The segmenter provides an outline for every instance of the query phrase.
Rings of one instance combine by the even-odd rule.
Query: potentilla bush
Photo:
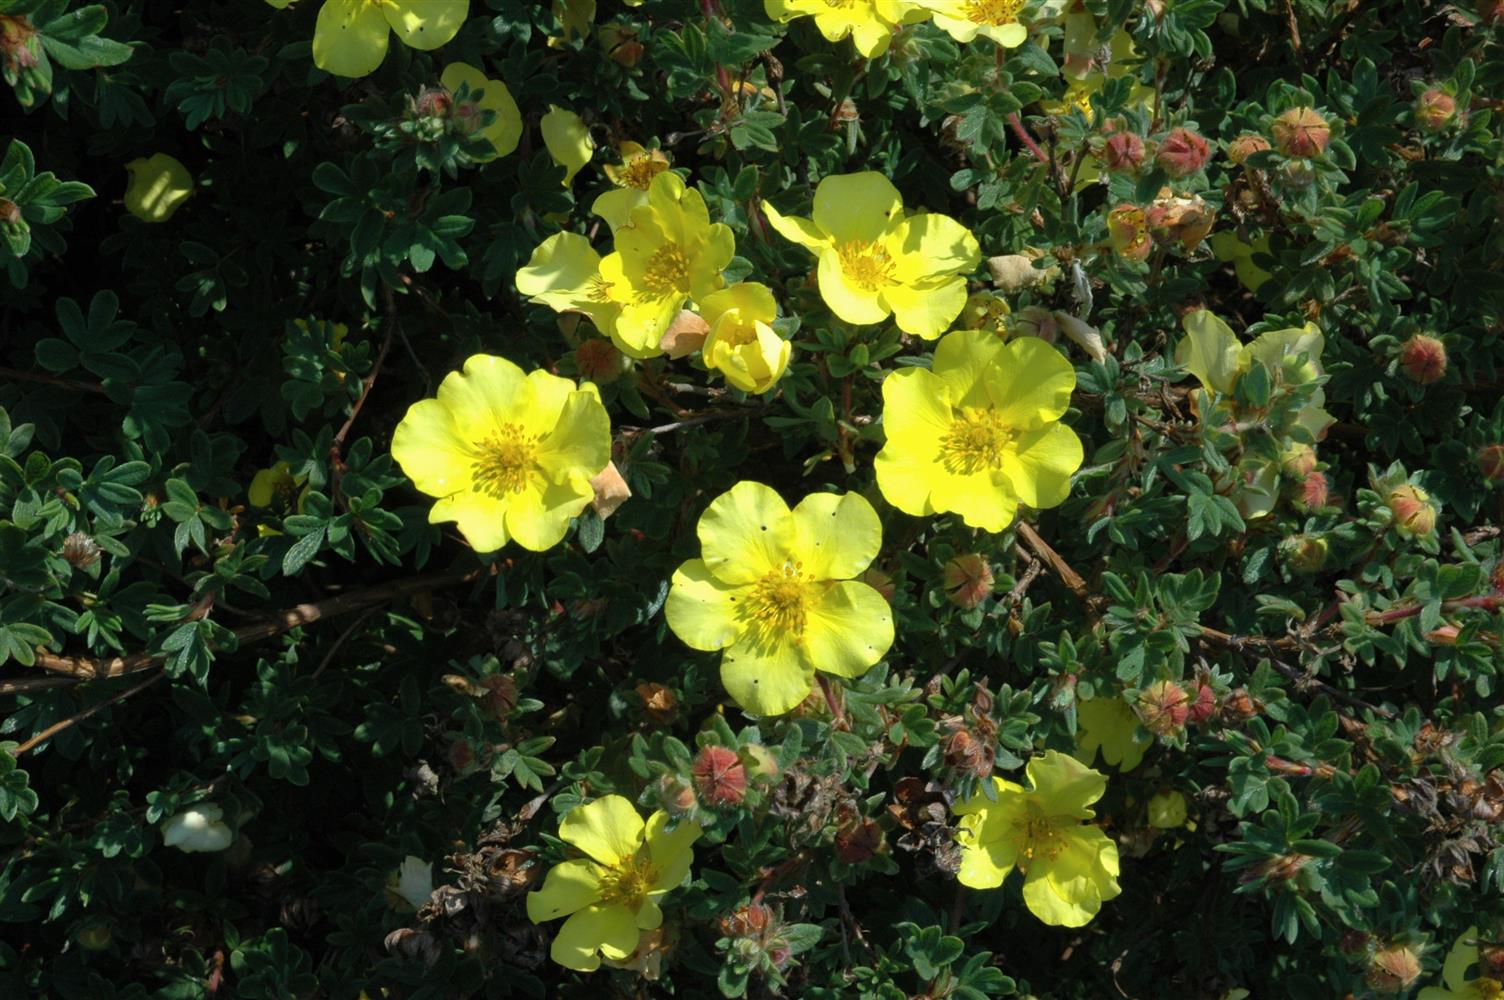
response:
[[[0,996],[86,998],[809,997],[1231,1000],[1504,997],[1504,140],[1504,4],[1285,0],[0,0],[0,737]]]

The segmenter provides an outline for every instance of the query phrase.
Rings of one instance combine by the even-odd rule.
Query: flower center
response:
[[[851,240],[839,245],[837,251],[841,269],[850,281],[868,291],[875,291],[895,283],[893,274],[894,264],[886,249],[872,241]]]
[[[1029,802],[1024,813],[1014,824],[1015,838],[1021,843],[1019,868],[1026,869],[1028,863],[1041,856],[1048,861],[1054,861],[1065,847],[1060,831],[1060,822],[1057,818],[1046,815],[1037,803]]]
[[[656,251],[645,267],[642,281],[645,287],[657,295],[667,296],[674,293],[687,294],[689,290],[689,260],[677,244],[668,243]]]
[[[601,903],[607,905],[620,904],[634,910],[642,904],[657,878],[657,873],[648,857],[638,854],[611,867],[601,867],[600,878]]]
[[[624,163],[615,180],[620,186],[645,191],[649,189],[652,179],[668,168],[668,163],[645,154]]]
[[[527,434],[515,422],[501,425],[499,433],[486,438],[479,444],[480,456],[473,464],[473,489],[477,492],[485,493],[502,500],[507,494],[520,493],[527,485],[536,462],[537,445],[541,435]]]
[[[1475,995],[1482,1000],[1494,1000],[1504,995],[1504,985],[1497,980],[1485,977],[1477,980],[1470,984]]]
[[[965,10],[966,19],[974,23],[1000,26],[1016,22],[1018,13],[1024,5],[1024,0],[968,0]]]
[[[610,294],[612,283],[607,281],[597,273],[589,279],[587,286],[587,297],[592,301],[605,303],[611,301]]]
[[[834,9],[855,9],[861,0],[826,0],[827,7]]]
[[[757,631],[770,638],[786,633],[796,637],[802,636],[805,627],[812,580],[802,570],[802,561],[785,562],[781,569],[774,570],[752,585],[743,613]]]
[[[1018,434],[995,410],[966,407],[962,409],[940,442],[941,463],[946,470],[954,474],[969,475],[988,469],[999,469],[1004,455]]]

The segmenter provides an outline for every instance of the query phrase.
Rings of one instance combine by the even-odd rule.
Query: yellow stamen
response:
[[[961,410],[940,442],[941,465],[952,474],[969,475],[988,469],[1001,469],[1004,455],[1017,436],[1017,431],[1006,423],[995,410],[966,407]]]
[[[754,584],[743,608],[743,616],[755,630],[770,638],[785,635],[796,638],[802,635],[806,625],[807,611],[813,582],[802,570],[802,562],[790,561],[780,569],[772,571]]]
[[[590,277],[587,288],[587,297],[592,301],[605,303],[610,301],[610,290],[613,284],[598,275]]]
[[[876,291],[895,283],[893,261],[885,248],[873,241],[852,240],[841,244],[836,248],[842,271],[851,282],[868,291]]]
[[[1054,817],[1046,815],[1037,803],[1031,802],[1026,806],[1024,815],[1014,823],[1014,838],[1022,844],[1019,854],[1022,860],[1018,866],[1026,871],[1028,863],[1042,856],[1047,861],[1055,861],[1065,847],[1060,831],[1060,822]]]
[[[687,295],[689,291],[689,260],[676,243],[666,243],[656,251],[645,267],[642,282],[647,289],[657,295],[667,296],[676,293]]]
[[[480,456],[473,464],[473,490],[501,499],[510,493],[518,493],[524,490],[536,465],[536,451],[541,435],[527,434],[515,423],[502,424],[498,434],[487,437],[479,445]]]
[[[613,181],[620,186],[645,191],[649,189],[652,179],[668,168],[669,164],[664,159],[657,159],[648,153],[628,160],[616,171]]]
[[[965,19],[973,23],[998,26],[1015,23],[1018,15],[1024,5],[1024,0],[968,0],[965,9]]]
[[[601,903],[607,905],[620,904],[634,910],[644,902],[659,875],[644,852],[609,867],[602,866],[599,873],[601,892]]]

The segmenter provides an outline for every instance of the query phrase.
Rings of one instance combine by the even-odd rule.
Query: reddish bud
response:
[[[608,384],[620,376],[626,369],[629,363],[625,355],[608,340],[592,338],[582,342],[575,352],[575,362],[582,377],[598,384]]]
[[[1430,642],[1436,645],[1456,646],[1461,631],[1457,626],[1448,624],[1440,626],[1427,632],[1425,637]]]
[[[1327,147],[1330,137],[1330,127],[1327,121],[1311,107],[1289,109],[1276,119],[1272,127],[1275,145],[1282,154],[1292,157],[1309,158],[1321,155]]]
[[[896,584],[891,575],[875,567],[869,567],[858,579],[870,586],[880,594],[886,602],[891,603],[896,592]]]
[[[1136,171],[1144,160],[1145,150],[1143,139],[1134,132],[1115,132],[1107,139],[1102,155],[1105,167],[1108,171],[1125,173]]]
[[[645,714],[653,721],[660,724],[666,724],[671,721],[676,713],[678,702],[674,691],[664,685],[653,682],[642,682],[635,686],[635,692],[642,702]]]
[[[990,566],[985,558],[978,554],[967,554],[954,557],[945,564],[942,570],[942,585],[949,600],[958,607],[967,610],[975,608],[993,592],[994,577]]]
[[[1204,722],[1216,712],[1217,704],[1215,691],[1210,685],[1201,684],[1198,688],[1194,697],[1190,703],[1187,715],[1188,723],[1199,724]]]
[[[443,88],[430,88],[424,87],[419,93],[414,106],[417,115],[423,117],[443,117],[447,115],[453,106],[453,100],[451,94]]]
[[[1186,692],[1177,683],[1160,680],[1141,692],[1137,701],[1137,710],[1146,728],[1159,735],[1170,735],[1183,729],[1189,716],[1190,704]]]
[[[1160,169],[1171,178],[1181,178],[1190,176],[1201,170],[1210,158],[1210,147],[1206,140],[1193,130],[1177,127],[1170,132],[1160,144],[1155,160]]]
[[[1433,87],[1425,91],[1418,97],[1414,111],[1415,120],[1422,129],[1432,132],[1440,132],[1455,120],[1457,111],[1455,99],[1449,93]]]
[[[1444,376],[1447,368],[1447,355],[1445,347],[1439,339],[1425,334],[1415,334],[1401,347],[1399,358],[1401,368],[1409,378],[1421,385],[1428,385],[1436,382]]]
[[[1428,536],[1434,531],[1437,518],[1437,512],[1426,492],[1420,488],[1409,484],[1404,484],[1392,489],[1386,498],[1387,505],[1393,514],[1396,525],[1405,532],[1418,537]]]
[[[719,919],[719,929],[724,936],[737,938],[761,937],[773,923],[774,915],[771,909],[760,903],[753,902],[739,908]]]
[[[685,815],[698,806],[694,790],[672,775],[665,774],[658,783],[656,791],[661,808],[671,816],[677,817]]]
[[[1300,480],[1294,502],[1299,511],[1310,513],[1326,507],[1329,500],[1329,483],[1325,474],[1319,471],[1313,471]]]
[[[20,207],[14,202],[4,198],[0,198],[0,224],[16,224],[22,221],[22,213]]]
[[[1260,713],[1261,707],[1258,703],[1245,688],[1238,688],[1230,693],[1222,705],[1224,714],[1234,719],[1241,720],[1251,719]]]
[[[1232,140],[1228,147],[1227,154],[1230,161],[1236,165],[1243,165],[1248,158],[1256,153],[1266,151],[1271,148],[1269,141],[1261,135],[1253,134],[1243,134]]]
[[[739,756],[735,751],[720,746],[706,746],[699,751],[693,764],[692,771],[695,788],[703,802],[713,807],[725,807],[738,805],[745,797],[747,786],[747,775]]]
[[[1480,472],[1486,481],[1497,483],[1504,483],[1504,444],[1490,444],[1480,449],[1477,455],[1477,462]]]

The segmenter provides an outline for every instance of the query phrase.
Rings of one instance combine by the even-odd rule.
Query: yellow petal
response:
[[[518,544],[532,551],[544,551],[558,544],[567,532],[571,522],[593,499],[594,493],[589,484],[589,476],[583,473],[570,474],[566,481],[551,483],[539,483],[509,497],[506,506],[506,530]]]
[[[950,387],[938,374],[921,368],[909,367],[895,370],[884,378],[882,389],[884,403],[882,416],[884,432],[888,441],[896,447],[914,451],[914,446],[927,445],[926,454],[933,454],[939,442],[950,429],[954,416],[950,401]]]
[[[545,145],[555,162],[566,168],[563,184],[567,187],[581,168],[591,160],[593,145],[588,129],[578,115],[573,112],[550,105],[550,111],[544,115],[540,123]]]
[[[898,327],[905,332],[931,340],[936,339],[950,327],[965,306],[967,299],[967,285],[964,278],[956,277],[946,281],[928,283],[921,287],[901,285],[886,289],[883,294],[884,301],[893,310]]]
[[[805,662],[793,641],[782,641],[758,646],[748,641],[734,645],[723,654],[721,669],[722,682],[731,698],[748,713],[760,717],[778,716],[792,710],[809,695],[813,685],[813,669]]]
[[[553,408],[542,427],[552,427],[538,443],[538,461],[543,470],[560,482],[571,470],[591,479],[610,463],[611,441],[608,415],[591,383],[585,383],[591,388],[577,388],[571,381],[539,371],[530,373],[529,382],[534,384],[542,377],[562,383],[566,393],[562,406]],[[540,405],[533,415],[549,412]]]
[[[742,588],[721,582],[712,575],[701,559],[686,561],[674,572],[664,610],[668,626],[680,640],[693,649],[712,651],[722,649],[734,642],[743,630],[736,617],[736,604]]]
[[[823,301],[839,317],[846,322],[859,325],[880,323],[890,314],[890,310],[883,302],[878,292],[850,281],[842,269],[839,256],[833,249],[827,249],[820,254],[818,265],[818,285]]]
[[[995,369],[985,374],[985,385],[996,409],[1006,423],[1021,430],[1038,428],[1061,417],[1068,408],[1076,380],[1073,366],[1054,346],[1034,337],[1023,337],[1008,341],[999,355]]]
[[[479,442],[497,433],[500,424],[516,420],[514,409],[526,393],[526,379],[521,369],[507,359],[491,355],[476,354],[465,360],[462,371],[450,373],[442,382],[436,397],[450,412],[457,427],[468,441]]]
[[[426,51],[438,48],[454,38],[467,17],[469,0],[388,0],[380,8],[391,28],[406,45],[415,49]]]
[[[937,512],[958,513],[968,526],[995,533],[1003,531],[1015,519],[1018,502],[1003,477],[985,471],[970,475],[956,475],[934,465],[930,485],[930,503]]]
[[[157,153],[148,158],[137,158],[125,165],[130,180],[124,198],[125,207],[132,214],[146,222],[158,223],[167,221],[194,192],[194,181],[185,166],[175,158],[163,153]]]
[[[617,904],[606,906],[591,906],[576,912],[560,928],[551,946],[550,956],[554,962],[566,968],[584,972],[594,971],[600,964],[600,955],[615,959],[625,958],[637,947],[639,933],[633,914],[623,906]]]
[[[991,889],[1001,886],[1017,860],[1017,846],[1011,841],[1004,838],[983,844],[962,845],[961,867],[957,870],[957,879],[961,884],[974,889]]]
[[[1051,508],[1062,504],[1069,493],[1071,476],[1081,466],[1084,456],[1080,439],[1069,427],[1055,421],[1037,430],[1024,432],[1003,455],[1003,469],[1019,501],[1037,509]]]
[[[475,551],[483,553],[500,550],[510,540],[505,523],[506,505],[489,494],[467,489],[437,499],[429,513],[428,522],[435,523],[454,522],[466,541]]]
[[[1106,777],[1072,757],[1054,750],[1049,750],[1029,761],[1026,771],[1034,795],[1047,815],[1085,819],[1092,817],[1090,806],[1105,793]]]
[[[951,405],[958,407],[986,408],[996,403],[987,387],[989,378],[1012,378],[1014,363],[1011,356],[1005,353],[1008,343],[990,332],[979,330],[972,331],[962,330],[945,335],[936,346],[932,370],[948,386]]]
[[[898,191],[883,174],[873,171],[827,176],[819,182],[815,192],[812,216],[814,225],[836,243],[878,240],[902,215],[902,199]]]
[[[629,224],[632,213],[636,208],[647,205],[647,192],[634,188],[616,188],[603,193],[592,203],[591,210],[593,214],[605,220],[613,233]]]
[[[874,588],[860,581],[846,580],[831,586],[807,611],[807,619],[802,639],[805,658],[822,672],[848,678],[860,676],[881,659],[893,643],[894,629],[890,606]]]
[[[582,302],[589,300],[591,281],[600,275],[601,256],[584,236],[569,232],[562,232],[548,238],[534,250],[527,265],[516,272],[516,282],[519,292],[535,301],[561,311],[580,308]]]
[[[817,253],[824,248],[831,245],[831,240],[810,219],[784,215],[769,203],[764,202],[762,207],[769,224],[783,237]]]
[[[803,571],[813,579],[849,580],[863,572],[880,551],[882,536],[881,524],[870,503],[858,493],[817,493],[806,496],[792,511],[795,556],[804,563]]]
[[[1450,950],[1445,960],[1443,970],[1443,980],[1450,989],[1460,992],[1466,990],[1467,970],[1478,962],[1478,950],[1476,942],[1479,935],[1479,928],[1475,925],[1468,928],[1458,939]]]
[[[1138,717],[1129,706],[1120,699],[1112,697],[1102,697],[1082,701],[1077,706],[1078,720],[1077,744],[1082,762],[1090,766],[1099,749],[1105,763],[1118,766],[1122,772],[1132,771],[1139,764],[1152,741],[1148,736],[1138,736]]]
[[[1187,335],[1177,344],[1175,355],[1177,363],[1192,372],[1206,389],[1226,395],[1231,393],[1240,371],[1241,345],[1231,328],[1208,310],[1202,309],[1187,313],[1182,319],[1182,326]]]
[[[566,860],[550,869],[541,888],[528,894],[526,903],[529,919],[534,923],[540,923],[572,913],[598,901],[600,896],[599,868],[592,862],[582,859]]]
[[[730,584],[749,584],[782,567],[790,556],[795,538],[793,521],[787,506],[775,490],[758,482],[741,481],[712,501],[699,521],[697,532],[702,545],[702,557],[707,568],[717,579]]]
[[[387,51],[390,27],[380,8],[361,0],[325,0],[317,17],[312,47],[314,64],[333,75],[351,78],[367,76],[379,67]]]
[[[937,512],[931,501],[929,478],[933,473],[935,466],[918,458],[908,449],[890,446],[880,451],[874,462],[877,485],[885,500],[903,512],[918,517],[930,516]]]
[[[559,837],[603,865],[612,866],[634,856],[644,842],[645,824],[630,800],[620,795],[608,795],[572,808],[562,819],[559,829]]]
[[[691,846],[701,836],[702,830],[698,823],[681,819],[670,831],[668,814],[660,810],[650,816],[646,829],[646,841],[652,866],[658,877],[650,889],[656,892],[671,890],[681,884],[689,873],[693,855]]]
[[[886,241],[895,260],[895,274],[899,281],[907,285],[914,285],[936,277],[968,274],[976,269],[981,259],[979,246],[975,238],[967,228],[948,216],[934,213],[920,213],[901,220]]]
[[[419,491],[433,497],[442,497],[472,487],[472,474],[477,455],[469,439],[469,433],[456,424],[451,410],[438,399],[424,399],[413,404],[395,429],[391,447],[392,456]],[[270,501],[258,502],[253,485],[252,504],[267,506]]]
[[[706,322],[713,325],[725,313],[735,310],[747,321],[773,322],[777,315],[776,301],[768,286],[755,282],[741,282],[707,296],[697,304]]]

